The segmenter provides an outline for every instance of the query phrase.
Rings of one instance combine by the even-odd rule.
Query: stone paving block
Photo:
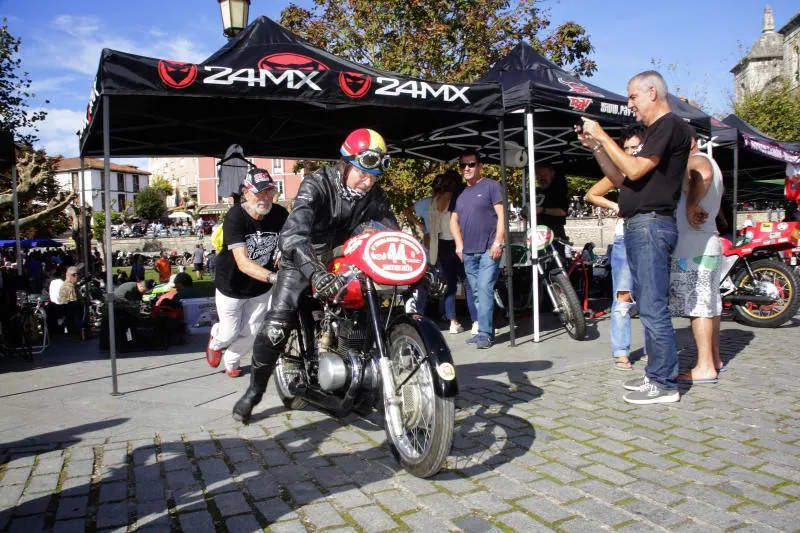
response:
[[[30,468],[8,468],[2,475],[2,479],[0,479],[0,486],[20,484],[24,484],[27,480],[31,473]]]
[[[208,493],[217,493],[235,490],[237,489],[231,473],[225,462],[220,459],[207,459],[197,461],[197,465],[201,473],[201,477]]]
[[[152,525],[147,525],[136,529],[137,533],[171,533],[171,526],[167,525],[156,524]]]
[[[592,479],[574,485],[574,487],[579,489],[607,503],[615,503],[624,499],[630,498],[630,493],[626,492],[606,483]]]
[[[29,516],[14,518],[11,523],[7,533],[26,533],[39,532],[44,530],[44,515],[32,515],[34,516]]]
[[[554,500],[560,503],[565,503],[569,501],[576,500],[585,496],[583,492],[572,486],[560,485],[552,481],[543,479],[528,484],[529,491],[522,496],[530,496],[530,490]]]
[[[601,528],[599,523],[590,521],[582,518],[575,518],[559,525],[559,529],[569,533],[583,533],[596,532]]]
[[[207,506],[202,491],[198,488],[187,488],[175,491],[171,491],[171,497],[175,504],[176,509],[181,512],[189,512],[193,511],[206,510]]]
[[[303,505],[323,499],[324,497],[317,487],[309,482],[298,482],[286,486],[286,487],[296,504]]]
[[[528,516],[528,515],[518,511],[517,511],[496,516],[496,519],[513,531],[535,532],[540,531],[552,531],[550,528]]]
[[[661,455],[647,451],[637,451],[627,455],[628,458],[652,467],[665,470],[672,468],[679,464],[674,461]]]
[[[61,497],[70,497],[88,494],[91,489],[91,478],[86,477],[84,478],[69,478],[63,481],[61,488]]]
[[[56,515],[56,520],[62,520],[85,517],[88,513],[88,496],[81,496],[83,497],[59,498],[58,507]]]
[[[151,501],[137,504],[136,508],[137,514],[137,527],[141,528],[144,526],[163,526],[170,527],[171,521],[168,507],[166,501],[157,502]]]
[[[364,531],[371,532],[386,531],[400,526],[387,514],[377,506],[373,505],[369,506],[354,508],[349,511],[350,515]]]
[[[94,447],[86,446],[75,446],[70,448],[71,452],[70,458],[71,462],[76,461],[82,461],[84,460],[93,461],[95,457]]]
[[[477,485],[469,479],[460,476],[453,472],[442,472],[435,477],[434,482],[439,486],[443,488],[447,491],[454,494],[460,494],[476,490]],[[512,469],[515,470],[519,470],[519,467]],[[509,475],[505,471],[504,474]]]
[[[12,454],[7,461],[8,468],[29,468],[34,466],[35,459],[36,459],[34,455],[14,455]]]
[[[213,456],[219,452],[216,446],[213,442],[194,442],[190,444],[196,459],[198,459]]]
[[[598,463],[623,472],[637,466],[636,464],[616,455],[608,453],[599,452],[584,456],[584,459],[592,463]]]
[[[232,492],[215,496],[213,500],[222,517],[226,517],[238,514],[251,512],[251,508],[240,493]]]
[[[268,530],[275,533],[303,533],[309,530],[305,527],[302,522],[295,520],[284,522],[272,525]]]
[[[724,468],[727,465],[721,461],[713,457],[702,456],[691,452],[686,451],[674,454],[673,455],[674,458],[682,462],[707,470],[716,470]]]
[[[746,513],[747,520],[758,524],[765,524],[782,531],[796,531],[798,528],[798,516],[774,510],[761,510]]]
[[[453,522],[458,529],[467,533],[490,533],[499,532],[500,530],[490,522],[481,517],[470,516],[465,518],[457,520]]]
[[[20,499],[14,510],[14,514],[18,516],[40,514],[44,514],[47,510],[51,500],[51,495],[48,493],[25,493]]]
[[[297,518],[297,513],[292,510],[287,504],[280,499],[276,498],[254,503],[255,507],[268,522],[276,522],[286,520],[293,520]]]
[[[190,470],[176,470],[178,471],[166,472],[166,479],[167,485],[170,489],[177,490],[183,489],[187,487],[199,486],[200,482],[195,478],[194,473]]]
[[[108,466],[102,468],[99,474],[99,480],[103,482],[110,482],[119,481],[126,482],[128,479],[128,466],[123,464],[124,465]]]
[[[138,466],[155,464],[157,462],[156,449],[153,445],[144,447],[134,448],[132,454],[133,463]]]
[[[526,496],[530,494],[530,490],[528,487],[533,485],[524,485],[500,476],[481,480],[481,485],[500,499],[514,499]],[[538,483],[541,481],[534,481],[533,484]]]
[[[643,497],[653,500],[658,503],[665,505],[671,505],[683,499],[683,495],[651,482],[643,480],[638,480],[624,487],[626,491],[638,498]]]
[[[249,515],[241,515],[243,516],[238,516],[227,519],[225,523],[227,528],[228,533],[255,533],[260,532],[263,530],[253,516]]]
[[[258,500],[275,497],[279,495],[278,484],[273,480],[264,475],[248,479],[243,483],[248,492],[254,500]]]
[[[727,530],[739,526],[745,522],[740,516],[734,513],[726,512],[720,512],[718,508],[712,506],[702,502],[691,500],[687,500],[671,509],[676,513],[681,514],[692,519],[694,522],[707,524],[718,528]],[[705,526],[707,531],[709,526]]]
[[[634,482],[636,479],[617,470],[608,467],[604,465],[591,465],[583,469],[584,472],[600,479],[616,485],[623,485]]]
[[[118,503],[109,503],[101,504],[98,508],[96,518],[96,524],[99,529],[116,526],[121,526],[128,523],[128,502],[120,502]]]
[[[588,499],[587,499],[570,504],[567,508],[572,514],[580,514],[593,520],[609,526],[615,526],[631,519],[631,517],[614,506]]]
[[[613,454],[621,455],[634,450],[633,448],[619,441],[603,437],[594,440],[588,443],[588,444],[602,449]]]
[[[533,497],[531,498],[523,499],[516,502],[517,505],[545,522],[553,523],[576,515],[567,508],[557,505],[542,497]]]
[[[749,499],[767,506],[773,506],[778,505],[786,501],[786,498],[780,495],[763,489],[748,483],[737,481],[728,481],[719,485],[720,490],[727,492],[731,494]]]
[[[726,478],[718,474],[707,472],[691,466],[681,466],[663,474],[672,474],[675,478],[679,478],[684,481],[697,482],[707,485],[716,485],[725,482]]]
[[[734,466],[721,471],[720,474],[730,479],[753,484],[764,487],[773,487],[783,482],[783,480],[767,474],[744,469],[737,466]]]
[[[726,510],[733,506],[738,505],[745,501],[740,498],[735,497],[720,491],[713,487],[702,486],[697,484],[686,484],[675,488],[677,492],[721,509]]]
[[[45,460],[40,459],[35,468],[34,472],[36,475],[49,474],[60,474],[64,461],[62,457],[53,457],[55,458],[43,459]]]
[[[86,529],[85,519],[81,518],[82,519],[77,519],[58,521],[53,524],[53,533],[84,533]]]
[[[683,439],[698,443],[703,443],[703,442],[713,438],[713,437],[705,433],[684,427],[677,427],[664,431],[668,434]],[[693,423],[696,428],[698,426]]]
[[[557,430],[559,433],[573,440],[578,441],[584,442],[589,441],[596,438],[597,436],[577,428],[566,426],[568,427],[563,427]]]
[[[303,514],[315,527],[320,529],[325,528],[345,525],[345,521],[335,508],[327,502],[322,502],[309,505],[303,507]]]
[[[217,533],[213,523],[212,517],[207,511],[198,511],[200,512],[182,513],[179,516],[179,520],[181,527],[184,532],[201,533]]]
[[[468,509],[459,501],[461,499],[442,493],[419,497],[420,502],[434,515],[449,519],[468,514]]]
[[[118,449],[108,449],[108,444],[103,450],[103,460],[102,464],[105,466],[113,466],[127,463],[128,459],[127,447],[127,443],[124,443],[125,446]]]
[[[572,483],[586,478],[586,476],[580,472],[554,462],[537,466],[536,471],[555,479],[560,482],[566,484]]]
[[[425,510],[410,514],[402,517],[403,522],[414,532],[435,533],[447,533],[452,531],[456,528],[451,522],[443,518],[435,516]]]
[[[26,489],[26,493],[52,492],[56,489],[59,476],[56,474],[45,474],[43,475],[35,475],[31,477]]]
[[[420,507],[420,503],[414,499],[408,494],[403,491],[398,489],[391,490],[377,493],[374,496],[377,502],[394,514],[400,514]]]
[[[127,483],[121,482],[116,482],[112,483],[102,483],[100,486],[99,500],[101,503],[125,500],[128,495],[128,490]]]
[[[671,510],[669,508],[639,499],[635,499],[621,505],[621,508],[636,516],[641,517],[660,526],[669,530],[678,525],[686,521],[686,517]]]
[[[346,509],[366,505],[372,502],[370,498],[365,495],[358,487],[351,485],[347,485],[349,486],[337,487],[328,498],[336,503],[336,506]]]

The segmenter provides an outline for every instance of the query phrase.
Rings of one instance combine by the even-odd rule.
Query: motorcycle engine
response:
[[[337,342],[338,350],[342,353],[348,353],[349,350],[354,350],[358,352],[364,351],[366,339],[366,335],[368,327],[366,317],[360,313],[356,313],[346,318],[339,318],[336,320],[337,334]]]

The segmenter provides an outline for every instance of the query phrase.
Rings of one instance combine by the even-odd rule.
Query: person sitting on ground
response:
[[[142,301],[142,295],[151,291],[155,285],[154,280],[148,280],[144,281],[130,281],[122,284],[114,290],[115,300],[124,305],[138,306]]]

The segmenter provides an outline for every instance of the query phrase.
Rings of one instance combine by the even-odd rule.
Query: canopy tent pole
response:
[[[21,277],[23,272],[21,250],[19,219],[19,211],[17,189],[16,149],[16,146],[13,141],[13,136],[12,138],[12,158],[11,162],[12,196],[15,236],[15,244],[17,268],[17,274]]]
[[[104,174],[103,179],[105,203],[105,229],[104,233],[105,251],[107,316],[109,328],[109,348],[112,377],[112,395],[119,395],[118,386],[116,358],[115,326],[113,272],[111,242],[111,193],[110,154],[110,99],[108,95],[103,95],[103,137],[104,159]]]
[[[514,312],[513,277],[512,256],[510,232],[508,189],[506,171],[505,135],[504,122],[501,118],[498,125],[498,131],[500,154],[500,166],[503,191],[504,225],[505,237],[506,279],[508,299],[507,309],[509,322],[510,334],[510,346],[515,347],[515,321]]]
[[[536,202],[535,169],[534,140],[534,130],[533,113],[529,111],[526,115],[526,137],[528,152],[529,205],[529,211],[530,231],[531,241],[529,242],[532,267],[532,287],[533,301],[532,306],[534,337],[534,342],[540,342],[539,333],[539,273],[537,261],[538,259],[536,225],[537,227]]]
[[[86,213],[85,186],[84,157],[80,156],[81,178],[81,194],[80,199],[81,203],[81,207],[79,211],[81,218],[81,226],[84,256],[85,273],[88,276],[93,273],[93,267],[90,266],[89,259],[89,254],[88,250],[89,246],[87,220]]]
[[[527,187],[526,183],[527,177],[527,169],[522,167],[521,172],[522,173],[521,180],[521,212],[524,212],[524,209],[527,204],[528,199],[527,198]]]
[[[738,163],[739,147],[738,142],[734,145],[733,154],[733,195],[732,200],[733,204],[732,209],[732,230],[731,232],[734,245],[737,243],[737,231],[738,227],[737,220],[738,185]]]

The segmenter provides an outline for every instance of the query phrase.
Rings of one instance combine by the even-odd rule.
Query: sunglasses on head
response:
[[[474,168],[478,165],[478,161],[472,161],[470,162],[459,162],[458,164],[459,168],[463,169],[466,168]]]

